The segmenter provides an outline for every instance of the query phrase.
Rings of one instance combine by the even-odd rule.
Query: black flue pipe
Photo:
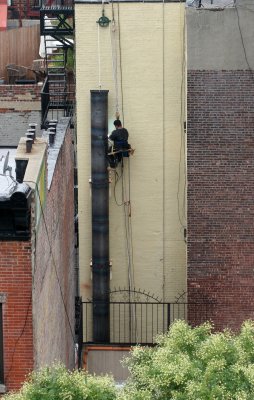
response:
[[[107,136],[108,130],[108,91],[104,90],[91,90],[91,176],[92,198],[92,271],[93,293],[93,341],[97,343],[109,343],[110,339],[110,320],[109,297],[110,265],[109,258],[109,184],[107,166],[107,152],[108,140]]]

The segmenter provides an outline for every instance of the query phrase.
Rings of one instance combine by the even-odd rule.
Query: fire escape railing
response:
[[[40,15],[40,9],[46,9],[50,10],[51,8],[53,9],[60,8],[58,9],[69,8],[73,8],[74,6],[74,0],[27,0],[26,5],[27,13],[27,17],[39,17]]]
[[[55,95],[56,105],[52,104],[51,100],[53,95],[49,93],[49,86],[48,77],[46,77],[41,91],[41,116],[42,114],[41,122],[41,126],[43,129],[47,128],[47,120],[53,119],[57,117],[56,113],[62,109],[64,112],[64,116],[69,117],[73,117],[74,113],[75,101],[75,92],[74,90],[66,92],[66,100],[64,104],[61,108],[57,102],[57,94]],[[52,115],[50,117],[50,111],[52,111]],[[71,121],[71,125],[74,123]]]
[[[74,113],[75,93],[75,84],[73,78],[72,64],[74,64],[74,55],[73,51],[74,43],[74,16],[73,1],[68,0],[58,1],[53,1],[49,0],[41,4],[40,11],[40,33],[44,38],[45,55],[46,77],[41,93],[42,107],[42,113],[41,124],[42,128],[46,128],[49,119],[58,119],[62,116],[68,116],[72,117]],[[51,117],[47,117],[51,113]],[[73,125],[73,121],[70,123]]]
[[[169,303],[147,302],[122,302],[112,301],[109,303],[110,313],[110,339],[109,344],[121,344],[130,345],[135,344],[152,345],[157,335],[162,333],[166,333],[171,324],[176,320],[181,319],[190,322],[195,320],[195,325],[205,322],[215,307],[212,303]],[[87,301],[83,303],[83,317],[84,343],[94,343],[93,338],[92,320],[94,307],[100,306],[99,302]]]

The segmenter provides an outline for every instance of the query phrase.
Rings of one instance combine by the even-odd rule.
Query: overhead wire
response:
[[[46,235],[48,240],[49,248],[53,266],[57,281],[59,288],[61,299],[62,302],[64,307],[64,311],[66,316],[70,331],[73,341],[74,345],[76,344],[75,337],[71,324],[70,319],[68,312],[67,307],[64,300],[63,291],[61,285],[60,279],[58,274],[55,260],[53,252],[52,245],[50,240],[48,228],[41,200],[37,182],[35,182],[30,180],[28,181],[24,181],[24,183],[33,183],[35,186],[39,201],[40,207],[40,209],[42,216],[45,228]]]
[[[239,30],[242,46],[244,54],[244,57],[249,70],[251,74],[252,79],[254,78],[253,74],[253,70],[250,65],[247,54],[246,47],[244,41],[241,25],[240,21],[240,17],[238,8],[238,4],[236,2],[235,6],[237,17],[238,28]]]
[[[31,307],[32,303],[32,290],[29,299],[29,301],[26,312],[25,317],[24,323],[21,330],[19,335],[16,341],[15,342],[11,359],[10,366],[7,373],[5,377],[5,382],[7,382],[14,364],[14,357],[17,350],[17,347],[19,342],[24,334],[28,320],[29,315],[29,311]]]

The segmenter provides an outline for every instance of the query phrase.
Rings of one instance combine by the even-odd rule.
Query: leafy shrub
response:
[[[131,376],[124,389],[119,395],[119,399],[124,400],[254,400],[254,323],[250,321],[244,323],[238,336],[228,331],[213,334],[211,325],[207,323],[195,328],[191,328],[183,321],[178,321],[172,325],[168,333],[157,338],[156,348],[135,347],[126,362],[130,370]]]
[[[112,400],[116,399],[116,392],[114,383],[112,379],[108,377],[97,377],[89,375],[84,372],[77,371],[71,372],[66,369],[62,364],[56,364],[52,366],[43,368],[30,374],[28,379],[19,392],[15,393],[11,393],[4,396],[4,400]]]
[[[116,390],[114,381],[108,377],[95,377],[79,371],[69,372],[61,365],[57,364],[32,373],[27,381],[19,392],[4,396],[4,400],[254,400],[254,322],[248,321],[244,323],[239,334],[235,335],[227,330],[221,333],[212,333],[212,327],[208,322],[193,329],[183,321],[177,321],[172,326],[167,334],[158,337],[156,347],[152,348],[136,346],[126,361],[130,371],[130,377],[123,389]]]

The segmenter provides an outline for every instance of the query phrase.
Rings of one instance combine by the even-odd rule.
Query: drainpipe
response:
[[[110,272],[109,259],[109,186],[106,155],[107,151],[108,115],[108,91],[104,90],[91,90],[91,177],[92,199],[92,270],[93,292],[93,341],[97,343],[109,343],[110,339],[109,291]]]

